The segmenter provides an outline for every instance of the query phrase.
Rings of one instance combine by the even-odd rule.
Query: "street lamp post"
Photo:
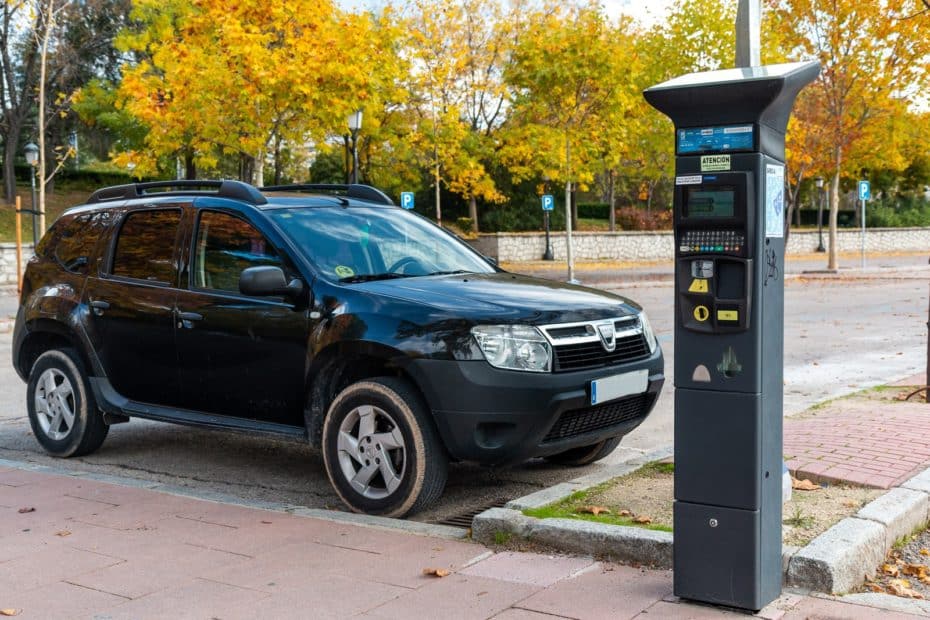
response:
[[[39,233],[37,220],[36,199],[36,187],[35,176],[39,158],[39,148],[34,143],[30,142],[24,148],[25,159],[31,168],[30,172],[31,190],[31,210],[33,230],[34,251],[38,244],[39,240]]]
[[[352,138],[352,155],[353,165],[351,177],[351,184],[358,184],[358,172],[359,164],[357,144],[358,134],[362,124],[362,110],[357,110],[349,116],[348,123]]]
[[[818,176],[815,180],[815,184],[818,191],[818,237],[819,241],[818,246],[816,249],[817,252],[825,252],[826,250],[823,240],[822,229],[823,196],[824,179]]]

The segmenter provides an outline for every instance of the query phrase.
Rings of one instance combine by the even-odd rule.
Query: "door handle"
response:
[[[100,300],[90,301],[90,306],[94,314],[98,316],[103,315],[104,311],[110,308],[110,304],[108,302]]]
[[[193,323],[199,321],[203,320],[203,316],[201,314],[194,312],[184,312],[178,311],[177,314],[178,317],[177,328],[193,329]]]

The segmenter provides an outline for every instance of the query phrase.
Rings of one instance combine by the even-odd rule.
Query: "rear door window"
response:
[[[126,217],[118,236],[114,253],[111,272],[113,276],[129,278],[156,283],[175,285],[177,278],[176,245],[181,215],[181,209],[147,210],[130,212]]]

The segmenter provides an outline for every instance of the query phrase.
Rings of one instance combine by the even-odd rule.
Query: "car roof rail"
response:
[[[382,191],[372,186],[361,184],[291,184],[261,187],[260,191],[303,192],[315,192],[339,194],[346,197],[384,205],[395,206],[393,200]]]
[[[137,183],[107,187],[95,191],[88,200],[88,204],[120,200],[126,200],[154,196],[175,196],[179,195],[212,196],[234,199],[255,205],[267,204],[267,200],[258,189],[251,185],[240,181],[232,180],[171,180]],[[148,190],[160,190],[154,192]]]

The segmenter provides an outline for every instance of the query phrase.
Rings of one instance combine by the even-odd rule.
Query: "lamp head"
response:
[[[357,110],[350,115],[348,119],[348,126],[351,131],[357,131],[361,129],[362,123],[362,110]]]
[[[815,184],[818,189],[822,189],[824,184],[824,178],[819,176],[815,178]]]
[[[38,164],[39,148],[34,143],[30,142],[24,147],[24,151],[27,162],[29,165],[34,166]]]

